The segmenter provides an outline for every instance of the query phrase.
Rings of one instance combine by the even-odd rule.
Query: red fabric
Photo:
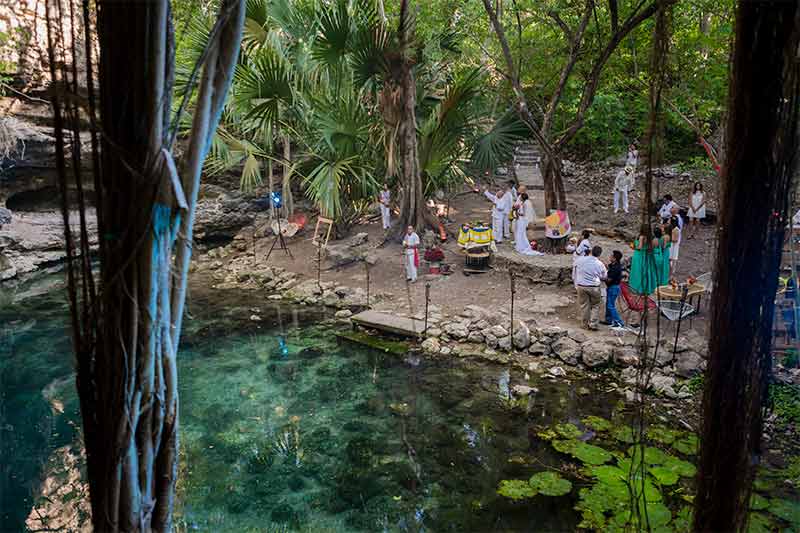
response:
[[[419,258],[418,249],[416,248],[414,248],[414,266],[418,268],[419,266]]]
[[[620,285],[623,299],[627,306],[631,311],[640,312],[645,309],[645,301],[648,309],[655,309],[656,304],[646,296],[635,294],[631,289],[628,283],[623,281]]]
[[[712,148],[706,141],[703,137],[699,137],[699,144],[701,144],[705,150],[708,156],[711,160],[715,171],[719,174],[721,169],[719,165],[717,164],[715,155],[713,153]]]

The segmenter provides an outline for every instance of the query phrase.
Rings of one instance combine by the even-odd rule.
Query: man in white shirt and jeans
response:
[[[586,328],[593,331],[597,330],[599,307],[602,301],[601,284],[607,277],[607,268],[599,258],[602,254],[602,248],[594,245],[591,255],[579,258],[576,263],[575,278],[578,304],[582,315],[582,325]]]

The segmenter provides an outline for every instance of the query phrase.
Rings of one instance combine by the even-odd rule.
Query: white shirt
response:
[[[414,255],[414,250],[413,246],[419,246],[420,242],[419,236],[414,231],[409,235],[407,233],[403,241],[404,246],[408,247],[405,251],[407,255]]]
[[[529,199],[522,203],[523,212],[522,216],[528,220],[529,222],[534,220],[536,216],[534,207],[530,199]]]
[[[627,155],[626,164],[631,166],[636,167],[638,163],[638,150],[634,149],[635,150],[629,150]]]
[[[588,239],[583,239],[579,244],[574,253],[578,256],[584,256],[587,250],[591,250],[592,246]]]
[[[659,210],[659,215],[662,219],[671,217],[671,209],[674,207],[678,207],[677,203],[673,200],[672,200],[663,205]]]
[[[615,180],[614,186],[614,190],[627,192],[630,188],[631,184],[631,176],[626,173],[625,170],[622,170],[617,173]]]
[[[486,190],[485,195],[494,204],[493,213],[494,216],[501,216],[505,215],[507,216],[511,209],[513,204],[510,193],[505,193],[499,197],[487,191]]]
[[[607,268],[599,259],[593,256],[584,256],[576,261],[575,281],[578,286],[600,287],[601,279],[605,278],[607,274]]]

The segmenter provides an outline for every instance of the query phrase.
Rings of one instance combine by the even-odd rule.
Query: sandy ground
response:
[[[485,274],[465,276],[462,269],[464,262],[454,239],[450,238],[442,247],[445,253],[445,261],[452,266],[453,274],[446,276],[429,276],[423,262],[418,283],[406,284],[402,260],[402,248],[399,242],[390,241],[383,244],[384,236],[379,219],[353,227],[351,235],[365,231],[378,262],[370,268],[370,294],[385,294],[384,298],[371,301],[374,307],[405,314],[414,314],[424,311],[426,282],[430,282],[430,302],[449,314],[456,314],[469,304],[476,304],[489,308],[509,308],[510,286],[508,272],[493,271]],[[560,287],[523,281],[517,285],[515,316],[522,318],[535,318],[540,325],[558,324],[566,327],[579,328],[574,289],[570,286]],[[638,225],[638,199],[631,197],[631,215],[614,215],[608,198],[575,191],[570,196],[570,214],[574,230],[590,227],[610,231],[618,226],[630,232]],[[317,277],[316,248],[311,242],[313,227],[312,223],[309,228],[289,241],[293,259],[280,250],[274,250],[269,259],[270,264],[288,269],[309,278]],[[709,271],[712,255],[713,231],[712,227],[700,227],[695,239],[684,240],[676,276],[680,280]],[[455,232],[462,222],[489,219],[490,204],[477,194],[466,194],[458,197],[450,206],[448,230]],[[335,270],[323,259],[321,280],[366,288],[366,267],[364,263],[357,263]],[[597,236],[592,240],[604,248],[603,259],[615,248],[627,256],[632,252],[626,241]],[[263,238],[256,242],[256,257],[265,259],[273,238]],[[691,322],[691,327],[700,333],[705,332],[705,319],[703,311]],[[537,215],[543,212],[542,191],[534,191]],[[543,239],[543,226],[528,231],[531,239]],[[499,246],[513,251],[511,243],[507,241]]]

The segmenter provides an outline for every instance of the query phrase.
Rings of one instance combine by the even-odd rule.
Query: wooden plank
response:
[[[358,325],[392,333],[405,336],[416,336],[424,332],[424,321],[403,317],[388,313],[370,310],[367,310],[352,316],[351,321]]]

